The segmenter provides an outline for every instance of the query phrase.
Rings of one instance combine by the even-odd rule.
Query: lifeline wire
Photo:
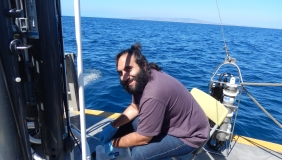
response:
[[[243,89],[247,94],[259,108],[272,120],[274,121],[272,122],[274,122],[281,128],[282,128],[282,124],[281,124],[269,113],[260,105],[252,95],[248,92],[244,86],[242,87]]]

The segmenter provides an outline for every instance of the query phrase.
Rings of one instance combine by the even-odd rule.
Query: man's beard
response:
[[[133,95],[138,94],[143,92],[146,85],[148,81],[148,79],[149,79],[147,74],[145,70],[143,69],[142,68],[139,72],[133,79],[136,81],[135,88],[130,88],[128,84],[128,80],[124,81],[120,81],[121,84],[125,90],[129,93]]]

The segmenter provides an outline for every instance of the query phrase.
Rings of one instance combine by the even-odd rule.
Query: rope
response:
[[[282,126],[275,118],[271,116],[272,115],[268,113],[255,99],[247,90],[245,87],[242,87],[247,94],[254,102],[267,116],[271,119],[281,128],[282,128]]]
[[[282,86],[282,83],[257,83],[249,82],[245,82],[240,84],[243,86],[243,85],[254,86]]]
[[[227,58],[230,62],[230,56],[228,52],[225,38],[224,34],[224,30],[223,27],[220,13],[217,0],[216,1],[217,7],[220,20],[221,25],[222,35],[224,43],[224,49],[226,53]]]

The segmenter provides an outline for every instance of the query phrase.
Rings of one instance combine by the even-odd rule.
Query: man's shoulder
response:
[[[164,85],[171,83],[178,83],[178,80],[170,75],[162,71],[160,71],[152,70],[151,79],[149,82],[149,84],[158,86],[161,85],[163,86]]]
[[[143,94],[143,98],[147,97],[148,98],[156,98],[165,93],[167,93],[167,91],[169,88],[167,84],[169,80],[167,80],[167,74],[161,71],[158,71],[154,70],[153,72],[152,70],[152,75],[151,79],[147,84],[144,90]]]
[[[166,79],[167,76],[170,76],[168,74],[162,71],[157,71],[153,69],[151,72],[151,80],[149,81],[154,82]]]

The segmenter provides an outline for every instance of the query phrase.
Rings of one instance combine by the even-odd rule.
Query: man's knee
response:
[[[146,160],[147,158],[147,157],[144,151],[141,151],[143,150],[139,148],[141,147],[134,147],[133,149],[132,147],[131,154],[132,160]]]

